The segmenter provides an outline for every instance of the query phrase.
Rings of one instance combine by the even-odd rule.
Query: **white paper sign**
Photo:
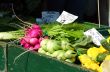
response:
[[[77,16],[76,16],[65,11],[62,12],[62,13],[56,21],[63,24],[68,24],[73,22],[79,17]]]
[[[101,45],[100,41],[104,39],[106,39],[94,28],[93,28],[89,30],[85,32],[84,31],[84,35],[89,36],[91,36],[94,44],[98,45],[99,47]]]

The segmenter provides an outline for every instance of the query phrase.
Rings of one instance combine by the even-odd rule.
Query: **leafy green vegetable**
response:
[[[48,53],[53,53],[54,51],[62,49],[61,48],[61,43],[59,41],[48,39],[44,39],[43,41],[42,39],[40,46],[41,44],[41,48],[45,51],[50,52]]]
[[[61,48],[60,42],[59,42],[55,40],[49,40],[47,43],[47,49],[49,53],[52,53],[56,50],[60,50]]]
[[[110,29],[108,29],[109,35],[110,33]]]
[[[85,36],[83,37],[77,41],[75,43],[73,46],[74,47],[82,46],[86,46],[88,43],[92,42],[92,41],[91,37],[87,37]]]
[[[57,25],[55,26],[49,30],[48,31],[48,36],[49,36],[53,39],[60,40],[64,38],[68,38],[66,39],[70,40],[71,44],[72,43],[77,39],[81,38],[84,34],[82,33],[85,31],[81,30],[74,30],[76,31],[72,30],[67,30],[65,29],[61,26],[59,25]]]
[[[0,32],[0,40],[7,40],[18,39],[23,36],[24,33],[23,30],[17,30],[15,31],[4,32]]]

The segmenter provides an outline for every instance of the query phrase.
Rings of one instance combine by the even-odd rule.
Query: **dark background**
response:
[[[64,10],[71,13],[75,15],[78,15],[79,17],[77,21],[80,22],[88,21],[91,22],[98,23],[97,6],[97,0],[0,0],[0,10],[11,10],[11,5],[13,2],[14,6],[14,7],[16,14],[24,16],[40,17],[41,17],[41,12],[44,11],[57,11],[61,13]],[[108,22],[108,0],[100,0],[100,6],[101,20],[101,24],[106,24],[107,26]]]

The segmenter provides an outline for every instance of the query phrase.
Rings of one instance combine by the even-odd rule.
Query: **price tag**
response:
[[[79,17],[77,16],[76,16],[65,11],[62,12],[62,13],[56,21],[63,24],[68,24],[73,22]]]
[[[98,45],[99,47],[101,45],[100,41],[104,39],[106,39],[94,28],[93,28],[89,30],[85,32],[84,31],[84,35],[89,36],[91,36],[94,44]]]

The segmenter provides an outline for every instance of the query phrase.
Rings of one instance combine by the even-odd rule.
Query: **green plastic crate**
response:
[[[29,52],[23,55],[17,59],[15,63],[13,63],[16,56],[17,56],[21,53],[25,51],[22,47],[13,46],[9,46],[8,49],[8,72],[93,72],[93,71],[83,68],[80,66],[75,64],[71,64],[66,62],[60,61],[51,57],[44,55],[34,52]]]
[[[3,44],[5,46],[3,42],[0,42],[0,72],[5,72],[6,70],[6,66],[5,68],[6,64],[5,53],[5,47],[4,49]]]
[[[17,58],[19,59],[14,62],[15,57],[17,57],[20,53],[24,52],[24,50],[18,47],[14,46],[9,46],[8,49],[8,58],[7,56],[8,62],[8,72],[27,72],[26,69],[27,69],[28,59],[29,53],[27,53],[23,55],[19,58]]]

